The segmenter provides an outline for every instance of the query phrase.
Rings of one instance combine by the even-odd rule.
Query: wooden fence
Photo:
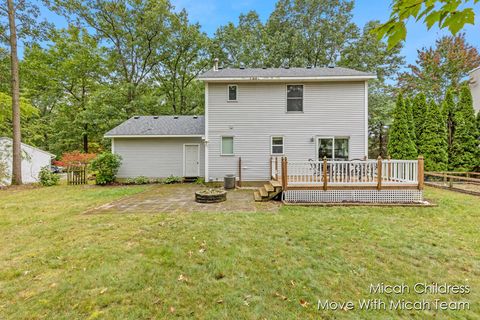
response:
[[[424,172],[427,179],[425,183],[426,185],[439,188],[480,196],[480,172]]]
[[[87,184],[87,166],[85,165],[71,165],[67,167],[67,181],[68,185],[76,185]]]

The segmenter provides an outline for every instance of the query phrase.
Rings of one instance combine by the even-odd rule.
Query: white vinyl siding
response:
[[[200,163],[200,176],[204,177],[204,145],[201,138],[115,138],[115,153],[122,157],[122,163],[117,176],[120,178],[128,178],[132,177],[145,176],[153,178],[167,177],[171,175],[180,176],[184,176],[184,144],[191,145],[199,144],[200,148],[200,155],[199,159]]]
[[[286,89],[287,83],[242,83],[242,97],[233,107],[225,102],[226,83],[208,83],[208,132],[209,176],[212,180],[223,179],[224,174],[238,174],[238,158],[242,157],[242,180],[269,180],[269,160],[271,156],[271,136],[283,136],[288,145],[284,146],[284,154],[292,161],[296,160],[303,161],[317,158],[317,137],[325,136],[334,137],[349,137],[349,159],[364,158],[366,149],[365,86],[364,80],[354,82],[303,82],[303,113],[286,113],[287,98]],[[230,157],[221,157],[221,136],[235,136],[235,155]]]

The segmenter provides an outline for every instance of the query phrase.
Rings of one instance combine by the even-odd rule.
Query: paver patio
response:
[[[252,190],[236,190],[228,191],[227,197],[227,201],[219,203],[207,204],[203,204],[195,202],[195,192],[204,189],[204,186],[193,184],[179,184],[175,185],[154,185],[150,187],[144,192],[109,203],[103,205],[99,207],[90,209],[84,213],[89,214],[114,213],[161,213],[216,212],[232,213],[239,212],[277,212],[281,204],[278,202],[269,202],[259,203],[254,201]]]

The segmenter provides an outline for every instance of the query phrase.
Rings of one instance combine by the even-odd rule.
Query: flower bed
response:
[[[195,198],[196,202],[203,203],[217,203],[221,202],[226,201],[226,198],[227,192],[223,190],[219,189],[205,189],[207,190],[197,191],[195,194]]]

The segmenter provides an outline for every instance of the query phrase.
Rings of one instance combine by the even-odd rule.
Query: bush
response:
[[[90,167],[95,173],[95,180],[96,184],[101,185],[109,184],[114,182],[116,178],[116,175],[121,164],[121,156],[107,152],[98,156],[90,163]]]
[[[51,171],[49,166],[44,166],[46,167],[42,167],[39,173],[39,181],[41,185],[45,186],[49,186],[58,185],[60,180],[60,177],[56,174],[52,172]]]
[[[54,161],[54,165],[65,167],[71,165],[88,164],[92,161],[97,157],[97,154],[91,153],[83,153],[76,151],[71,152],[63,153],[60,160],[58,161]]]
[[[148,177],[144,176],[139,176],[134,179],[134,183],[138,185],[146,184],[150,183],[150,179]]]
[[[181,177],[173,176],[173,175],[166,178],[165,178],[163,182],[166,184],[171,184],[180,183],[182,182],[182,178]]]

